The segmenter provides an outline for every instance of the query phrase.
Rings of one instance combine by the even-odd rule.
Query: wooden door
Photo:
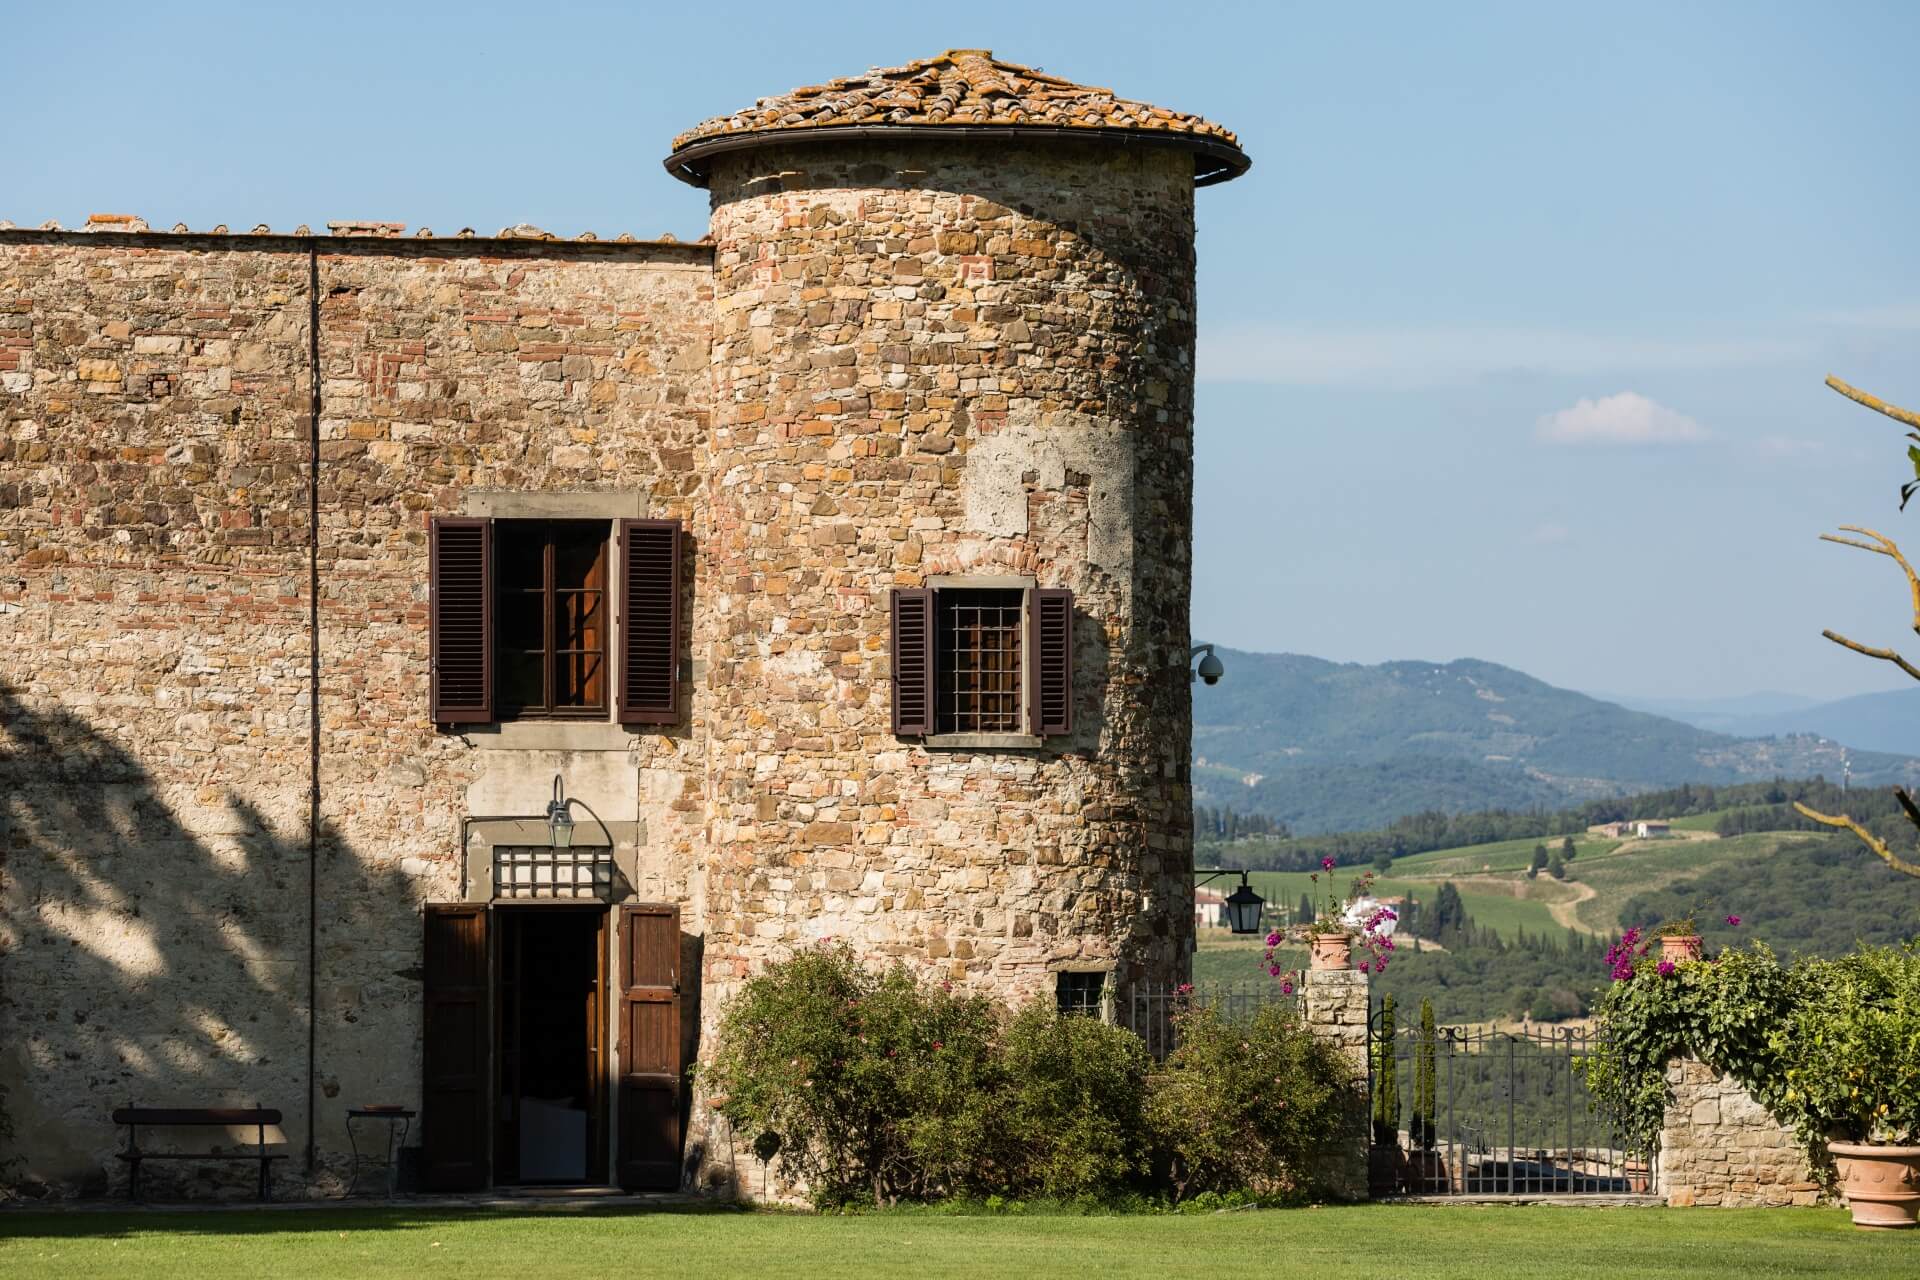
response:
[[[423,1182],[428,1191],[478,1190],[488,1185],[488,1127],[490,1088],[487,915],[484,905],[430,903],[425,907],[423,1076],[422,1105]]]
[[[678,1190],[680,1183],[681,1147],[681,1032],[678,975],[680,956],[679,912],[676,906],[628,906],[621,909],[619,932],[620,980],[619,1011],[618,1159],[619,1183],[630,1190]]]

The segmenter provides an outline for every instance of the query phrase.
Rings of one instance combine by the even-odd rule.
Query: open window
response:
[[[681,524],[671,520],[594,520],[437,517],[431,523],[431,716],[438,725],[482,724],[517,719],[606,720],[610,709],[622,724],[669,724],[677,722],[682,542]]]
[[[1071,734],[1073,693],[1072,593],[1066,589],[963,584],[894,591],[892,596],[893,730],[897,736],[978,741],[981,735],[1035,737]]]

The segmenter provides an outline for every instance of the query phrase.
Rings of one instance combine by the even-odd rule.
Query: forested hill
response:
[[[1221,650],[1228,674],[1218,687],[1194,686],[1195,803],[1269,815],[1301,833],[1378,828],[1405,814],[1428,810],[1559,808],[1577,800],[1691,783],[1841,775],[1841,745],[1811,735],[1740,739],[1557,688],[1511,668],[1471,659],[1442,664],[1401,660],[1368,667],[1291,654],[1259,654]],[[1901,756],[1853,751],[1853,780],[1862,785],[1920,781],[1920,761]]]

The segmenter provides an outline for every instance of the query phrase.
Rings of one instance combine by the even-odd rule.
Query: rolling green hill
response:
[[[1558,808],[1579,800],[1674,785],[1841,774],[1842,746],[1817,737],[1735,738],[1560,689],[1518,671],[1489,662],[1341,664],[1305,656],[1221,651],[1229,673],[1221,686],[1196,689],[1194,701],[1195,801],[1270,816],[1303,833],[1372,828],[1421,809]],[[1920,781],[1920,760],[1858,751],[1850,753],[1857,785]]]

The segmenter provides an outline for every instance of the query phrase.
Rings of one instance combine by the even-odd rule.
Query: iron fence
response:
[[[1277,1004],[1299,1005],[1300,991],[1286,992],[1276,980],[1189,984],[1137,983],[1121,985],[1116,992],[1110,1020],[1140,1036],[1151,1059],[1163,1063],[1177,1046],[1177,1024],[1173,1015],[1187,1008],[1212,1007],[1231,1020],[1248,1019],[1262,1009]]]
[[[1576,1060],[1598,1046],[1596,1034],[1583,1027],[1531,1027],[1513,1031],[1441,1026],[1427,1042],[1417,1027],[1399,1027],[1388,1037],[1376,1006],[1369,1027],[1369,1098],[1375,1103],[1376,1136],[1370,1152],[1370,1182],[1374,1194],[1510,1196],[1643,1194],[1653,1187],[1653,1160],[1630,1157],[1612,1127],[1595,1113]],[[1388,1055],[1394,1066],[1398,1107],[1390,1122],[1379,1111]],[[1432,1063],[1431,1110],[1421,1115],[1416,1078],[1423,1055]],[[1389,1127],[1396,1141],[1381,1141]]]

